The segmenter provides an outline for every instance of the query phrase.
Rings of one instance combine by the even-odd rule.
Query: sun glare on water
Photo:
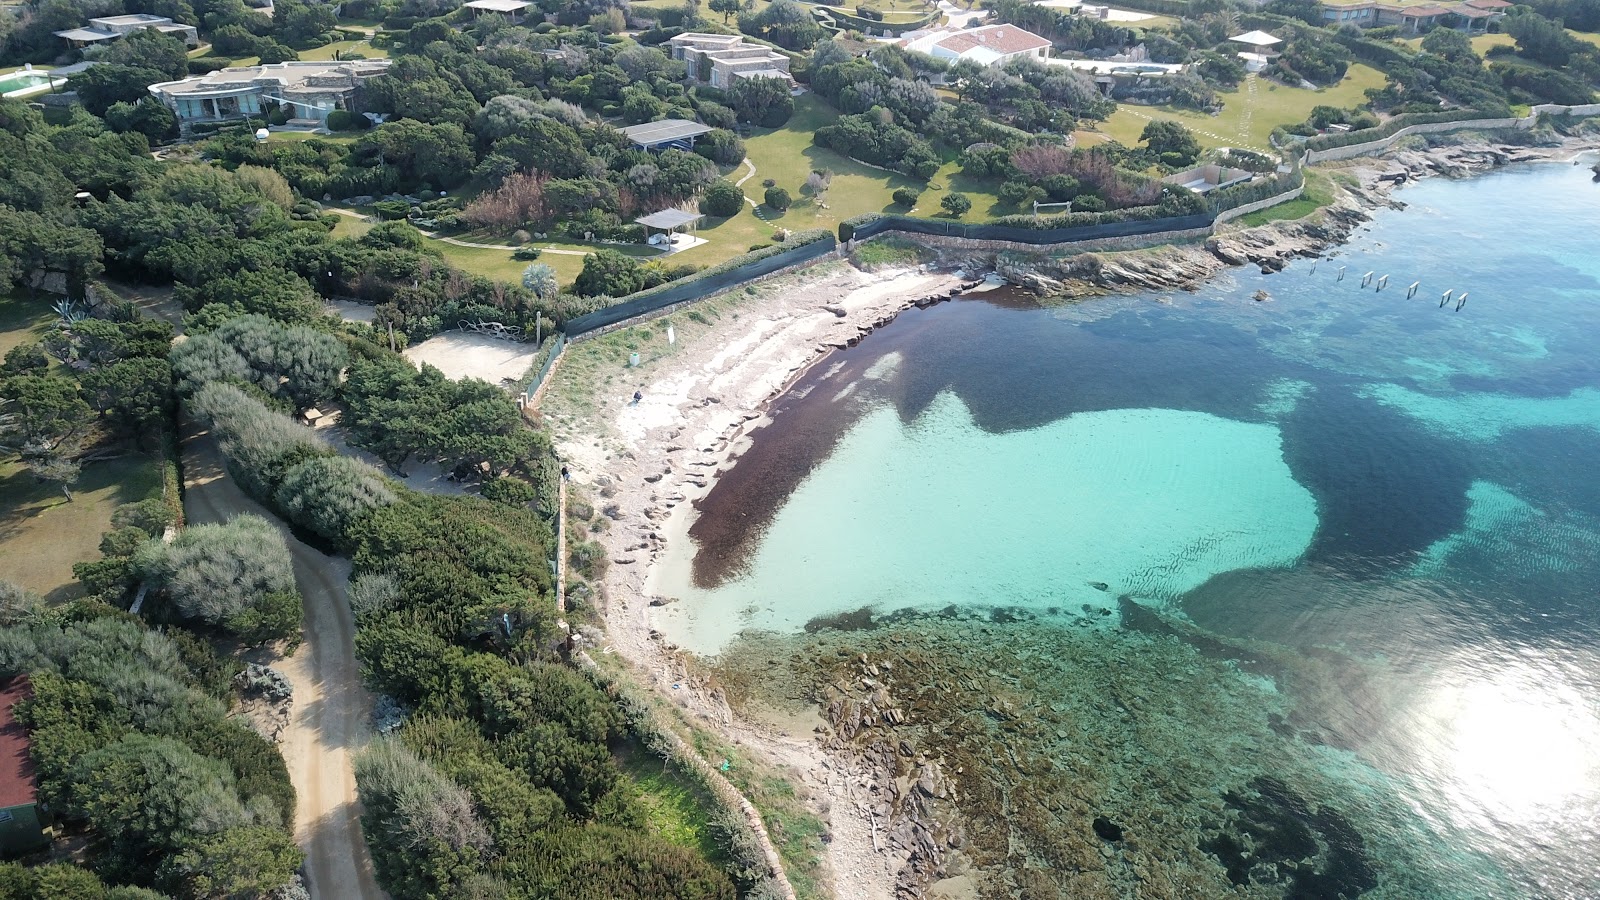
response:
[[[1486,672],[1481,667],[1461,682],[1437,690],[1429,706],[1429,717],[1440,725],[1440,759],[1454,806],[1473,825],[1512,824],[1537,826],[1594,806],[1600,796],[1600,714],[1592,695],[1581,690],[1553,665],[1522,665]]]

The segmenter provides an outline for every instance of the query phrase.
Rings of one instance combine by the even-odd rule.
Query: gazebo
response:
[[[665,253],[671,253],[704,243],[705,241],[689,235],[680,236],[676,234],[678,229],[691,225],[702,218],[702,214],[676,209],[666,209],[634,219],[635,223],[645,226],[647,243],[665,243]],[[651,240],[650,235],[651,228],[661,232],[657,240]]]
[[[1256,72],[1261,70],[1271,59],[1279,55],[1271,49],[1272,45],[1282,43],[1281,39],[1260,30],[1255,30],[1230,38],[1229,41],[1248,45],[1251,50],[1237,54],[1245,63],[1248,71]]]

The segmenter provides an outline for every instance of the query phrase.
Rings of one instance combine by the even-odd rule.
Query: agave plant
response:
[[[64,299],[57,302],[52,308],[58,316],[58,324],[65,327],[69,327],[86,318],[86,313],[78,308],[77,302],[69,299]]]

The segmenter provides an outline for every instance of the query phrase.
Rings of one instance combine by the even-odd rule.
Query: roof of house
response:
[[[682,119],[667,119],[649,123],[625,127],[621,131],[633,141],[642,146],[650,146],[698,136],[713,130],[710,126]]]
[[[91,23],[110,25],[136,25],[143,24],[147,25],[161,23],[170,24],[174,22],[171,18],[142,13],[103,17],[90,18]]]
[[[1260,30],[1256,30],[1232,37],[1228,40],[1256,46],[1262,46],[1281,43],[1282,39]]]
[[[35,768],[29,752],[30,740],[25,727],[15,719],[13,707],[18,701],[32,696],[31,684],[25,674],[10,680],[0,691],[0,810],[34,803],[36,798]]]
[[[463,5],[472,9],[510,13],[519,12],[533,5],[529,0],[470,0]]]
[[[669,43],[688,43],[692,42],[737,44],[742,42],[743,38],[739,35],[687,32],[675,36],[669,39]]]
[[[666,230],[676,228],[696,221],[702,218],[702,214],[676,209],[667,209],[634,219],[635,223],[658,229]]]
[[[245,91],[266,83],[275,83],[279,90],[290,91],[306,86],[307,80],[328,75],[347,75],[353,78],[382,73],[391,62],[386,59],[307,62],[297,61],[256,66],[228,68],[176,81],[154,84],[149,88],[152,93],[167,95],[199,95]]]
[[[964,55],[975,50],[987,50],[1002,56],[1016,54],[1049,47],[1052,43],[1047,39],[1010,24],[998,24],[955,32],[935,42],[937,46],[951,52]]]
[[[55,36],[71,41],[79,41],[90,42],[116,39],[122,36],[117,33],[88,28],[76,28],[54,32]]]
[[[1514,4],[1505,0],[1464,0],[1465,5],[1482,9],[1504,9],[1513,6]]]

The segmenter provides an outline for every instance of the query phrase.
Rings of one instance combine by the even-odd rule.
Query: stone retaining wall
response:
[[[1600,104],[1569,106],[1545,104],[1533,107],[1528,117],[1468,120],[1412,125],[1401,129],[1388,137],[1368,142],[1323,150],[1307,150],[1303,162],[1307,165],[1330,160],[1340,160],[1383,152],[1403,137],[1419,134],[1443,133],[1462,130],[1499,130],[1510,129],[1525,130],[1533,128],[1543,116],[1583,116],[1600,115]]]
[[[1289,191],[1218,213],[1216,223],[1223,223],[1300,197],[1304,191],[1304,186],[1302,185]]]
[[[1212,232],[1212,227],[1205,227],[1072,242],[1039,244],[933,235],[892,230],[881,232],[878,236],[894,234],[919,244],[950,249],[995,252],[1047,253],[1060,248],[1073,252],[1114,251],[1142,249],[1153,246],[1207,238]],[[861,242],[850,241],[849,248]]]

